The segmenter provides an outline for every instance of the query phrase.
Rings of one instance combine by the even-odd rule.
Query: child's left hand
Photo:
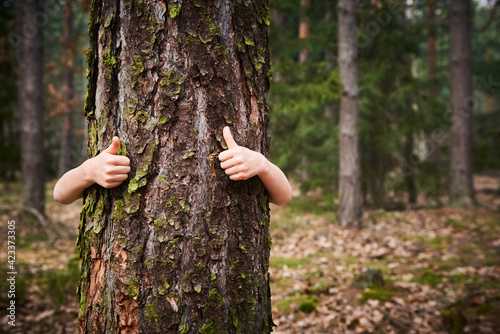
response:
[[[246,180],[254,176],[264,173],[268,167],[269,162],[262,154],[241,146],[238,146],[231,134],[229,127],[225,126],[223,130],[223,135],[227,145],[228,149],[219,154],[219,158],[221,162],[221,166],[230,177],[230,179],[235,181],[242,180]]]

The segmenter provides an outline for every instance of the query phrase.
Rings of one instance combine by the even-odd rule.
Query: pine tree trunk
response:
[[[339,191],[339,219],[341,226],[357,227],[361,227],[362,202],[361,189],[361,179],[359,151],[358,106],[357,63],[357,51],[355,45],[356,24],[355,11],[355,3],[351,0],[339,0],[338,4],[339,26],[339,71],[343,88],[340,104],[340,129],[339,140],[340,144]]]
[[[221,129],[229,123],[238,144],[268,154],[266,98],[269,86],[269,55],[267,43],[267,0],[222,1],[216,5],[207,1],[164,2],[159,0],[141,1],[99,0],[92,3],[90,24],[89,89],[85,108],[89,129],[89,156],[95,156],[109,144],[114,134],[123,141],[119,153],[130,156],[132,170],[129,177],[120,187],[108,191],[95,185],[86,191],[78,241],[82,263],[82,275],[79,289],[80,301],[79,328],[84,333],[270,333],[272,324],[268,270],[270,244],[268,196],[259,178],[238,182],[231,181],[220,167],[218,155],[225,147]]]
[[[472,83],[471,52],[471,37],[472,15],[470,0],[452,0],[451,5],[450,41],[451,75],[451,96],[452,118],[450,198],[453,205],[464,206],[470,206],[474,204],[473,174],[472,139],[472,127],[474,100]]]
[[[309,14],[310,0],[300,0],[300,16],[299,35],[299,39],[307,39],[309,36]],[[299,63],[303,63],[307,60],[309,52],[307,47],[303,47],[299,54]]]
[[[418,197],[418,192],[416,182],[416,166],[411,165],[413,168],[405,178],[405,181],[408,193],[408,202],[411,204],[416,204]],[[407,160],[410,165],[411,163],[411,159],[414,154],[414,138],[413,129],[409,129],[407,133],[404,149],[404,156]]]
[[[21,158],[23,181],[22,201],[24,206],[35,209],[41,214],[45,214],[44,185],[44,168],[43,105],[43,37],[44,14],[41,6],[44,1],[34,0],[21,0],[19,4],[20,17],[21,21],[19,51],[19,106],[21,118]]]
[[[330,45],[326,45],[325,50],[325,56],[326,70],[330,71],[335,67],[336,61],[335,53],[333,49]],[[333,5],[331,0],[325,0],[323,3],[325,12],[324,21],[326,26],[330,27],[331,23],[334,19],[334,14]],[[337,104],[332,102],[330,102],[325,106],[324,113],[327,118],[335,121],[336,108]]]
[[[428,55],[428,79],[431,81],[435,79],[437,74],[436,63],[437,58],[436,57],[436,30],[435,13],[436,7],[435,9],[436,0],[427,0],[428,15],[427,18],[427,27],[429,30],[427,39]]]
[[[74,47],[72,27],[73,21],[72,0],[65,0],[64,7],[64,23],[63,32],[64,60],[63,99],[64,97],[63,120],[60,157],[59,162],[59,175],[61,176],[71,168],[72,137],[73,131],[72,114],[74,99],[74,65],[73,61],[74,57]]]

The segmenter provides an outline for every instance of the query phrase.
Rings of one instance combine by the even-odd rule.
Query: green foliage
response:
[[[271,119],[273,143],[280,143],[272,146],[271,156],[275,162],[294,178],[300,179],[304,191],[320,188],[331,189],[337,178],[337,168],[331,168],[338,165],[338,128],[335,122],[334,115],[328,113],[326,108],[337,103],[339,96],[339,80],[337,71],[326,71],[326,63],[299,64],[286,60],[280,64],[273,67],[274,77],[280,76],[280,80],[274,80],[270,93],[269,100],[272,112]],[[307,174],[305,178],[300,175]]]
[[[333,52],[336,39],[334,37],[336,27],[335,20],[324,23],[324,3],[313,2],[310,8],[311,12],[310,39],[300,40],[297,37],[300,1],[271,1],[271,11],[280,11],[281,22],[271,20],[270,41],[273,79],[268,100],[271,110],[271,132],[272,136],[271,155],[273,161],[292,177],[300,180],[303,190],[310,190],[319,187],[329,191],[334,191],[337,177],[338,153],[337,107],[340,91],[338,70],[325,60],[325,51]],[[309,48],[309,59],[300,65],[297,61],[299,50],[303,47]]]

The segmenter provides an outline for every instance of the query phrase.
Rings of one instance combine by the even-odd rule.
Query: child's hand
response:
[[[113,188],[118,186],[129,177],[127,175],[130,171],[130,161],[128,157],[116,155],[117,152],[120,146],[120,142],[119,138],[115,136],[110,146],[94,158],[90,159],[86,162],[86,173],[88,180],[98,184],[106,188]]]
[[[245,180],[262,173],[268,168],[268,160],[260,153],[256,152],[244,147],[238,146],[232,136],[229,127],[225,126],[223,130],[223,135],[229,150],[224,151],[219,154],[219,158],[221,162],[221,166],[230,177],[230,179],[235,181],[240,180]]]

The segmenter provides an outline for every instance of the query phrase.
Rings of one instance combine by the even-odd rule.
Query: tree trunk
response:
[[[73,123],[72,125],[72,115],[74,100],[74,65],[73,61],[75,52],[73,32],[72,31],[73,19],[72,0],[65,0],[64,7],[64,23],[63,32],[64,60],[63,58],[64,66],[63,100],[64,106],[62,113],[63,126],[62,128],[61,147],[59,163],[59,175],[61,176],[71,168]]]
[[[452,119],[451,150],[451,163],[450,198],[452,205],[469,206],[474,205],[472,140],[472,125],[474,102],[472,83],[471,54],[471,37],[472,15],[470,0],[452,0],[451,5],[450,41],[451,75],[451,97]]]
[[[300,0],[300,16],[299,35],[299,39],[307,39],[309,36],[309,14],[310,0]],[[299,63],[303,63],[307,60],[309,51],[307,47],[303,47],[300,52],[299,57]]]
[[[339,0],[338,4],[339,26],[339,71],[343,90],[340,103],[340,132],[339,136],[340,148],[339,187],[339,219],[341,226],[357,227],[361,227],[362,202],[361,189],[361,179],[359,149],[358,106],[357,63],[357,51],[355,45],[356,24],[355,11],[355,3],[351,0]]]
[[[404,147],[404,156],[407,161],[409,165],[412,169],[405,177],[405,181],[408,193],[408,202],[411,204],[416,204],[418,197],[418,192],[416,182],[416,168],[418,167],[412,164],[414,153],[414,138],[413,129],[408,129],[406,139]]]
[[[336,61],[335,53],[331,46],[327,44],[325,48],[325,56],[326,70],[330,71],[334,68]],[[325,12],[324,21],[326,26],[329,27],[331,26],[331,23],[334,19],[334,12],[332,2],[331,0],[325,0],[323,4],[324,4],[324,8]],[[327,118],[335,121],[335,114],[337,103],[330,102],[325,106],[324,113]]]
[[[21,118],[21,158],[23,181],[22,201],[24,206],[35,209],[41,214],[45,214],[44,187],[44,163],[43,110],[43,29],[45,22],[46,16],[42,9],[43,1],[35,0],[21,0],[19,4],[21,27],[20,27],[19,60],[19,107]]]
[[[268,154],[266,98],[269,86],[269,55],[267,43],[268,3],[264,0],[240,1],[221,1],[217,7],[208,2],[183,1],[166,3],[160,0],[140,1],[93,1],[90,23],[89,87],[85,110],[88,119],[89,155],[94,156],[108,146],[114,134],[123,140],[119,153],[130,156],[132,170],[129,179],[117,188],[109,190],[94,186],[86,190],[78,241],[82,263],[82,274],[79,289],[80,303],[79,328],[82,333],[270,333],[272,325],[268,269],[270,245],[268,196],[259,178],[238,182],[231,181],[220,167],[218,155],[225,147],[221,129],[229,123],[238,144]]]
[[[436,67],[436,33],[435,10],[435,6],[436,0],[427,0],[428,13],[427,20],[427,28],[429,29],[428,34],[427,40],[428,54],[428,80],[433,81],[436,77],[437,72]]]

